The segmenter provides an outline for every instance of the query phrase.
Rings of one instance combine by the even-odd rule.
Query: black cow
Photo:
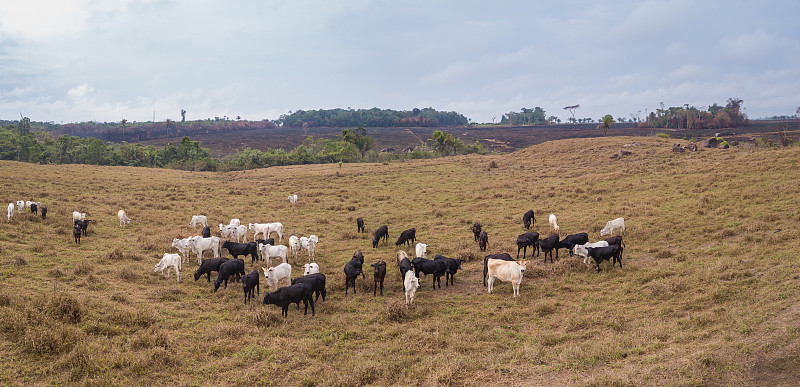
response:
[[[373,277],[374,281],[374,285],[373,296],[376,296],[378,285],[380,283],[380,292],[383,296],[383,284],[386,273],[386,263],[383,261],[379,261],[371,265],[374,269]]]
[[[242,278],[242,282],[245,299],[245,304],[247,304],[250,298],[254,297],[253,289],[256,288],[256,294],[260,294],[259,274],[258,269],[254,269]]]
[[[399,266],[399,268],[403,285],[405,292],[405,285],[404,281],[406,273],[407,272],[411,270],[412,270],[412,266],[411,262],[408,258],[404,258],[400,261]]]
[[[311,305],[312,313],[313,317],[315,314],[314,301],[313,296],[314,292],[312,286],[307,283],[299,283],[289,286],[282,287],[274,292],[265,294],[263,302],[264,305],[273,304],[282,307],[282,316],[288,317],[288,306],[292,303],[298,303],[301,301],[304,303],[305,307],[304,315],[307,315],[308,306]]]
[[[356,220],[358,231],[356,232],[362,233],[360,232],[365,232],[365,230],[364,221],[362,217],[360,217],[356,219]]]
[[[487,286],[488,266],[488,259],[497,259],[507,261],[514,261],[516,260],[507,253],[499,253],[495,254],[487,255],[484,259],[483,284],[485,286]]]
[[[207,238],[211,237],[210,227],[206,226],[203,228],[201,233],[202,237]]]
[[[548,253],[550,255],[552,264],[553,260],[553,254],[552,252],[555,248],[555,258],[558,259],[559,235],[557,234],[551,234],[548,238],[540,239],[538,243],[542,253],[544,254],[544,260],[545,264]]]
[[[224,282],[226,289],[227,287],[228,280],[231,276],[238,275],[245,275],[245,265],[243,259],[232,259],[220,265],[217,278],[214,284],[214,291],[216,292],[221,284]]]
[[[425,275],[432,274],[433,276],[433,287],[435,290],[437,283],[439,288],[441,287],[440,280],[441,276],[446,275],[448,270],[446,263],[442,260],[429,260],[424,258],[416,257],[411,262],[417,277],[420,278],[420,272]]]
[[[213,270],[218,272],[221,265],[229,260],[229,258],[219,257],[217,258],[211,258],[203,260],[201,264],[196,271],[194,275],[195,282],[204,274],[208,275],[207,276],[207,282],[210,282],[210,274]]]
[[[415,228],[411,228],[406,230],[402,232],[399,238],[396,243],[396,246],[400,246],[404,243],[410,246],[410,244],[416,241],[415,234]]]
[[[75,226],[80,228],[82,232],[83,236],[87,236],[88,230],[88,226],[91,221],[92,220],[85,219],[87,220],[75,220],[74,223]]]
[[[358,275],[362,275],[362,278],[365,278],[362,268],[363,262],[363,253],[359,259],[354,254],[354,258],[347,262],[344,267],[344,271],[346,278],[346,295],[347,295],[349,284],[352,283],[354,294],[356,294],[355,282]],[[360,255],[360,250],[356,252]]]
[[[46,219],[47,209],[47,207],[46,206],[42,206],[41,209],[41,213],[42,219]]]
[[[524,226],[526,229],[530,229],[530,228],[535,222],[534,210],[528,210],[523,216],[523,220]]]
[[[30,210],[32,214],[38,215],[38,205],[36,203],[32,203],[30,207]]]
[[[461,264],[465,261],[461,259],[456,259],[445,257],[441,255],[435,255],[434,260],[440,260],[445,262],[447,269],[445,273],[446,279],[446,287],[448,286],[448,282],[454,285],[454,276],[461,267]]]
[[[558,248],[565,248],[569,250],[569,255],[573,257],[573,250],[576,245],[582,245],[588,243],[589,239],[587,233],[578,233],[576,234],[568,235],[563,238],[559,243]]]
[[[474,236],[474,239],[476,242],[479,241],[479,237],[482,231],[482,225],[477,222],[475,222],[472,227],[472,231]]]
[[[523,252],[523,259],[525,258],[527,247],[532,247],[532,256],[539,253],[538,244],[539,237],[539,233],[535,232],[527,232],[518,236],[516,242],[518,246],[517,259],[519,259],[519,251],[522,250]]]
[[[82,231],[79,225],[76,224],[73,229],[73,235],[75,239],[75,243],[78,244],[80,244],[80,242]]]
[[[588,256],[594,259],[596,265],[596,269],[598,273],[601,271],[600,267],[600,263],[604,260],[608,260],[610,261],[613,257],[612,266],[618,261],[620,265],[620,268],[622,268],[622,261],[621,257],[623,248],[619,246],[615,245],[610,245],[606,247],[591,248],[587,248]]]
[[[250,255],[251,257],[251,263],[255,262],[259,260],[258,249],[258,243],[256,242],[239,243],[227,241],[224,241],[221,247],[223,249],[227,249],[234,259],[237,259],[239,255],[245,256]]]
[[[377,248],[379,242],[382,237],[384,241],[388,240],[388,227],[387,225],[383,225],[376,229],[374,233],[374,238],[372,244],[373,244],[373,248]]]
[[[620,255],[620,261],[621,259],[622,253],[622,249],[626,248],[622,236],[613,236],[604,240],[610,245],[616,245],[620,247],[621,248]]]
[[[298,283],[305,283],[311,285],[316,295],[315,302],[319,300],[320,294],[324,301],[326,297],[326,275],[319,273],[313,273],[315,274],[310,274],[296,278],[291,281],[291,284],[294,285]]]
[[[479,241],[479,247],[481,252],[485,252],[488,246],[488,235],[485,231],[481,231],[478,241]]]
[[[274,238],[269,238],[267,239],[257,239],[254,241],[258,244],[268,244],[272,246],[275,246],[275,243]],[[263,258],[262,259],[263,261]]]

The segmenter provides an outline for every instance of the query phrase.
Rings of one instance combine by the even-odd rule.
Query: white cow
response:
[[[576,245],[573,249],[574,254],[579,256],[583,258],[583,263],[591,267],[591,261],[588,256],[588,252],[587,248],[592,247],[594,248],[599,247],[606,247],[609,245],[607,241],[599,241],[597,242],[584,244],[582,245]]]
[[[404,258],[410,260],[407,253],[403,250],[398,250],[396,253],[397,257],[396,258],[396,262],[398,266],[398,268],[401,262]]]
[[[560,229],[557,223],[557,219],[555,215],[554,214],[550,214],[549,217],[549,222],[551,229],[553,229],[557,235],[559,233],[559,229]]]
[[[8,220],[10,221],[11,218],[13,214],[14,208],[14,204],[13,202],[8,204]]]
[[[166,277],[169,277],[170,268],[174,268],[177,276],[177,282],[180,282],[181,264],[181,257],[177,254],[165,253],[162,259],[155,266],[154,272],[161,272],[164,278],[164,271],[166,268],[167,272]]]
[[[294,260],[297,260],[297,256],[301,247],[298,236],[292,235],[289,239],[289,248],[291,251],[292,256]]]
[[[172,243],[172,247],[176,248],[183,257],[185,262],[188,262],[189,254],[192,250],[190,246],[190,238],[186,238],[180,239],[175,238]]]
[[[513,287],[513,297],[519,296],[519,291],[523,276],[528,261],[523,259],[519,261],[507,261],[496,259],[488,259],[487,265],[488,269],[488,278],[487,283],[488,289],[488,293],[492,293],[494,281],[498,279],[505,282],[511,282]]]
[[[316,263],[308,263],[303,266],[304,268],[304,274],[302,275],[307,275],[312,274],[319,273],[319,265]]]
[[[264,273],[266,285],[270,288],[271,291],[275,291],[280,283],[280,282],[285,280],[288,287],[291,283],[291,266],[287,263],[282,263],[274,267],[270,267],[269,269],[261,267]]]
[[[310,235],[312,236],[309,236],[308,244],[308,248],[309,259],[313,258],[315,261],[316,255],[316,248],[319,242],[319,238],[315,235]]]
[[[74,210],[72,214],[73,218],[73,222],[77,220],[85,220],[86,216],[86,213],[82,213],[75,211]]]
[[[420,257],[424,258],[426,256],[427,248],[428,245],[423,243],[417,243],[415,247],[416,257]]]
[[[124,210],[120,209],[118,212],[118,218],[120,223],[120,227],[122,227],[126,224],[130,224],[130,218],[129,218]]]
[[[414,274],[413,270],[410,270],[405,273],[404,283],[406,302],[406,307],[413,306],[416,291],[420,287],[419,280]]]
[[[275,257],[276,258],[278,257],[282,259],[282,263],[288,263],[288,247],[281,245],[275,245],[265,244],[259,243],[258,246],[261,256],[266,262],[269,267],[271,264],[271,258]]]
[[[609,234],[612,236],[615,229],[621,229],[623,234],[625,230],[624,217],[620,217],[613,220],[607,222],[605,226],[601,231],[601,237]]]
[[[243,243],[247,241],[246,237],[248,228],[244,225],[238,225],[240,226],[233,227],[233,229],[231,233],[231,239],[235,239],[237,243]]]
[[[279,243],[282,243],[283,226],[282,223],[276,222],[272,223],[268,223],[269,227],[269,229],[267,235],[265,239],[269,238],[271,233],[274,232],[278,233],[279,239]]]
[[[241,225],[240,220],[237,218],[233,218],[229,223],[229,225],[237,227]]]
[[[18,213],[22,213],[24,211],[25,207],[25,201],[16,201],[16,205]],[[79,219],[82,220],[84,219]]]
[[[189,224],[190,227],[196,227],[197,224],[200,224],[206,227],[208,226],[207,221],[207,217],[204,215],[194,215],[191,220]]]
[[[294,206],[296,204],[298,196],[296,194],[288,196],[288,200],[289,200],[292,206]]]
[[[225,240],[230,240],[232,234],[235,228],[228,225],[224,225],[220,223],[219,225],[220,235],[221,233],[221,238]]]
[[[258,235],[261,234],[263,235],[263,239],[268,239],[269,232],[270,228],[270,224],[250,223],[248,225],[248,229],[254,233],[253,240],[258,239]]]
[[[198,264],[201,264],[204,251],[211,250],[215,258],[220,256],[220,238],[215,236],[208,238],[204,238],[201,236],[194,236],[189,238],[189,246],[192,252],[194,252],[197,256]]]

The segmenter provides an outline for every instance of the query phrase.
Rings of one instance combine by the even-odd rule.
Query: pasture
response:
[[[682,154],[671,153],[672,139],[636,137],[556,140],[505,155],[457,157],[377,164],[287,166],[228,173],[202,173],[156,169],[75,165],[44,166],[0,161],[3,201],[39,200],[50,209],[46,220],[26,214],[0,220],[0,384],[310,385],[699,385],[732,384],[771,385],[791,383],[800,376],[800,320],[798,246],[800,148],[707,150]],[[203,278],[194,282],[195,259],[183,264],[182,282],[152,272],[176,234],[191,235],[201,230],[187,226],[192,215],[207,214],[213,235],[219,235],[216,225],[237,217],[244,223],[283,222],[285,245],[290,234],[320,236],[315,258],[328,280],[327,301],[318,301],[315,318],[291,306],[285,319],[278,307],[261,305],[266,289],[261,275],[261,294],[246,307],[240,282],[217,291]],[[586,231],[594,242],[607,221],[622,216],[627,226],[622,270],[605,262],[599,274],[562,250],[554,265],[535,256],[528,264],[518,298],[512,298],[510,283],[497,283],[491,296],[482,285],[482,255],[470,229],[477,220],[489,235],[488,253],[516,253],[515,236],[524,232],[521,215],[530,208],[536,212],[533,230],[548,236],[547,214],[556,213],[562,236]],[[401,231],[415,226],[418,242],[428,243],[428,254],[466,259],[453,287],[431,290],[431,276],[421,278],[413,310],[406,310],[393,244]],[[364,253],[366,279],[357,279],[357,294],[345,296],[343,266],[357,249]],[[388,263],[384,296],[372,297],[372,263],[381,259]],[[92,222],[80,245],[73,244],[71,211],[87,212]],[[389,225],[389,243],[372,249],[372,231],[382,224]],[[121,229],[116,213],[124,208],[133,223]],[[367,233],[357,234],[355,218],[364,217]],[[634,153],[612,161],[609,156],[623,148]],[[297,277],[306,258],[290,262]],[[298,193],[297,205],[291,206],[286,195]],[[246,258],[246,271],[259,267]]]

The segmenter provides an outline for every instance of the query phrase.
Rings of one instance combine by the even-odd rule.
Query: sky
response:
[[[800,104],[800,0],[726,1],[471,1],[425,1],[117,0],[0,0],[0,119],[15,120],[22,115],[34,121],[52,122],[180,120],[180,110],[185,108],[187,120],[237,116],[248,120],[276,119],[290,111],[334,108],[411,110],[416,107],[459,112],[475,122],[499,122],[504,113],[537,107],[565,122],[570,115],[563,107],[577,104],[576,118],[645,116],[663,104],[669,106],[725,104],[728,98],[740,98],[749,118],[794,115]]]

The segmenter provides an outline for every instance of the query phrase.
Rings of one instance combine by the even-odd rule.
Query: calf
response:
[[[165,269],[167,270],[166,277],[169,277],[170,268],[174,268],[177,278],[177,282],[180,282],[181,266],[181,257],[179,254],[175,254],[165,253],[161,260],[155,265],[154,272],[161,272],[163,278]]]
[[[354,254],[354,258],[347,262],[344,267],[344,271],[346,279],[345,285],[346,289],[346,296],[348,293],[349,286],[352,282],[352,287],[355,295],[356,291],[355,283],[356,279],[359,274],[365,279],[365,276],[362,269],[363,261],[363,253],[359,259]],[[355,253],[361,254],[359,250]]]
[[[47,207],[42,205],[40,213],[41,212],[42,219],[46,219],[47,209]]]
[[[210,238],[211,236],[210,227],[206,226],[204,226],[201,233],[202,237],[206,238]]]
[[[387,225],[383,225],[376,229],[374,233],[374,236],[372,244],[373,244],[373,248],[377,248],[378,244],[382,238],[384,241],[388,240],[388,227]]]
[[[298,236],[292,235],[289,238],[289,249],[294,260],[296,260],[301,247]]]
[[[130,218],[129,218],[124,210],[120,209],[118,212],[118,217],[120,225],[120,227],[124,227],[126,225],[130,224]]]
[[[280,283],[285,281],[289,285],[291,281],[291,265],[287,263],[282,263],[274,267],[266,268],[262,268],[265,278],[265,282],[268,287],[272,290],[276,289]]]
[[[440,260],[444,262],[446,266],[446,270],[445,274],[446,278],[446,288],[448,285],[448,279],[450,284],[454,284],[454,276],[461,267],[461,265],[464,261],[462,259],[458,259],[448,258],[441,255],[435,255],[434,260]]]
[[[406,307],[414,306],[414,302],[415,294],[417,290],[420,286],[418,278],[414,274],[413,272],[409,270],[405,273],[404,282],[404,289],[406,300]]]
[[[199,224],[205,226],[203,227],[208,227],[207,221],[207,217],[204,215],[194,215],[191,220],[189,224],[190,227],[195,227]]]
[[[549,217],[549,222],[551,229],[553,229],[557,235],[559,233],[559,229],[560,229],[557,223],[557,219],[555,215],[554,214],[550,214]]]
[[[30,207],[31,213],[35,215],[38,215],[38,204],[36,203],[32,203]]]
[[[356,232],[360,233],[365,232],[365,228],[364,221],[362,217],[360,217],[356,219],[357,227],[358,231]]]
[[[245,265],[243,259],[232,259],[226,262],[225,262],[220,265],[217,278],[214,284],[214,291],[216,292],[222,283],[224,282],[225,288],[227,288],[228,279],[232,276],[238,275],[242,276],[245,275]]]
[[[84,237],[87,236],[88,230],[88,226],[91,221],[92,220],[86,219],[82,220],[75,220],[74,222],[75,226],[78,226],[81,230]]]
[[[528,229],[535,223],[535,219],[534,212],[533,210],[528,210],[523,216],[523,223],[525,228]]]
[[[215,258],[204,259],[194,274],[195,282],[204,274],[208,275],[207,276],[207,282],[210,282],[210,273],[214,271],[218,272],[221,265],[229,260],[228,258],[220,257]]]
[[[294,195],[292,195],[288,196],[288,200],[289,200],[292,206],[294,206],[296,204],[298,197],[295,193]]]
[[[245,299],[244,300],[246,305],[250,299],[254,297],[254,287],[256,290],[256,294],[260,294],[259,274],[257,269],[253,269],[246,275],[242,278],[242,282],[244,294]]]
[[[522,250],[523,252],[523,259],[525,258],[527,247],[532,247],[532,255],[539,252],[538,247],[539,233],[535,232],[527,232],[518,236],[516,241],[517,247],[518,245],[517,260],[519,257],[519,251]]]
[[[402,232],[399,238],[396,243],[396,246],[399,246],[405,243],[405,244],[409,245],[414,242],[416,241],[415,234],[415,228],[411,228]]]
[[[326,275],[319,273],[314,273],[312,274],[307,274],[301,277],[296,278],[291,281],[291,285],[294,285],[298,283],[305,283],[311,285],[316,295],[315,302],[317,302],[321,294],[324,302],[325,301],[326,295]]]
[[[13,203],[9,203],[7,209],[8,209],[7,216],[7,220],[11,221],[10,220],[13,214],[14,208],[14,203],[12,202]]]
[[[281,258],[283,263],[288,263],[288,247],[281,245],[273,246],[269,244],[259,244],[258,249],[260,250],[262,259],[266,261],[267,266],[271,266],[271,258]]]
[[[478,241],[479,241],[479,247],[481,252],[485,252],[488,246],[488,236],[486,232],[487,231],[481,231]]]
[[[550,255],[552,264],[553,260],[553,255],[552,251],[555,250],[555,258],[558,259],[558,254],[559,238],[558,234],[551,234],[548,238],[540,239],[538,243],[542,253],[544,254],[544,260],[545,264],[548,253]]]
[[[587,248],[588,256],[594,260],[596,265],[596,269],[598,273],[601,271],[600,267],[600,263],[604,260],[609,260],[610,262],[613,257],[612,266],[618,261],[621,269],[622,265],[622,261],[621,256],[622,252],[622,248],[616,245],[610,245],[606,247]]]
[[[495,259],[507,261],[515,261],[515,259],[506,253],[499,253],[495,254],[487,255],[484,259],[483,284],[483,286],[487,286],[488,266],[488,259]]]
[[[237,243],[229,241],[224,241],[221,247],[223,249],[227,249],[233,258],[237,259],[239,255],[245,256],[250,255],[251,257],[251,264],[259,260],[258,251],[258,244],[255,242],[241,243]]]
[[[191,250],[189,243],[189,238],[180,239],[174,238],[172,243],[172,247],[176,248],[183,257],[183,258],[188,263],[189,254]]]
[[[386,273],[386,263],[383,261],[379,261],[371,265],[374,269],[373,277],[374,281],[374,285],[373,296],[376,296],[377,292],[378,285],[380,282],[380,292],[383,297],[383,284]]]
[[[304,315],[307,315],[308,304],[311,304],[312,314],[313,317],[315,313],[313,295],[313,290],[312,286],[306,283],[299,283],[292,285],[280,288],[274,292],[266,294],[263,301],[264,305],[273,304],[282,307],[282,317],[288,317],[288,306],[292,303],[299,303],[301,301],[304,303],[305,307]]]
[[[437,282],[439,288],[441,287],[440,282],[440,277],[447,274],[447,264],[442,260],[430,260],[418,257],[411,261],[415,274],[415,276],[419,278],[419,274],[422,273],[425,275],[431,274],[433,277],[433,288],[436,289]]]
[[[81,234],[82,232],[80,226],[76,224],[73,229],[73,234],[75,241],[76,244],[80,244]]]
[[[512,283],[513,291],[513,297],[519,296],[519,292],[524,272],[526,269],[527,261],[523,259],[523,260],[512,262],[508,262],[503,260],[489,259],[488,262],[488,270],[489,274],[488,283],[488,291],[491,295],[495,279]]]
[[[581,245],[585,244],[589,241],[587,233],[578,233],[565,236],[562,240],[559,241],[558,248],[565,248],[569,250],[569,255],[572,256],[573,254],[573,248],[577,245]]]
[[[479,241],[479,237],[482,231],[482,226],[480,223],[476,222],[475,222],[472,227],[472,231],[474,236],[474,239],[476,242]]]

